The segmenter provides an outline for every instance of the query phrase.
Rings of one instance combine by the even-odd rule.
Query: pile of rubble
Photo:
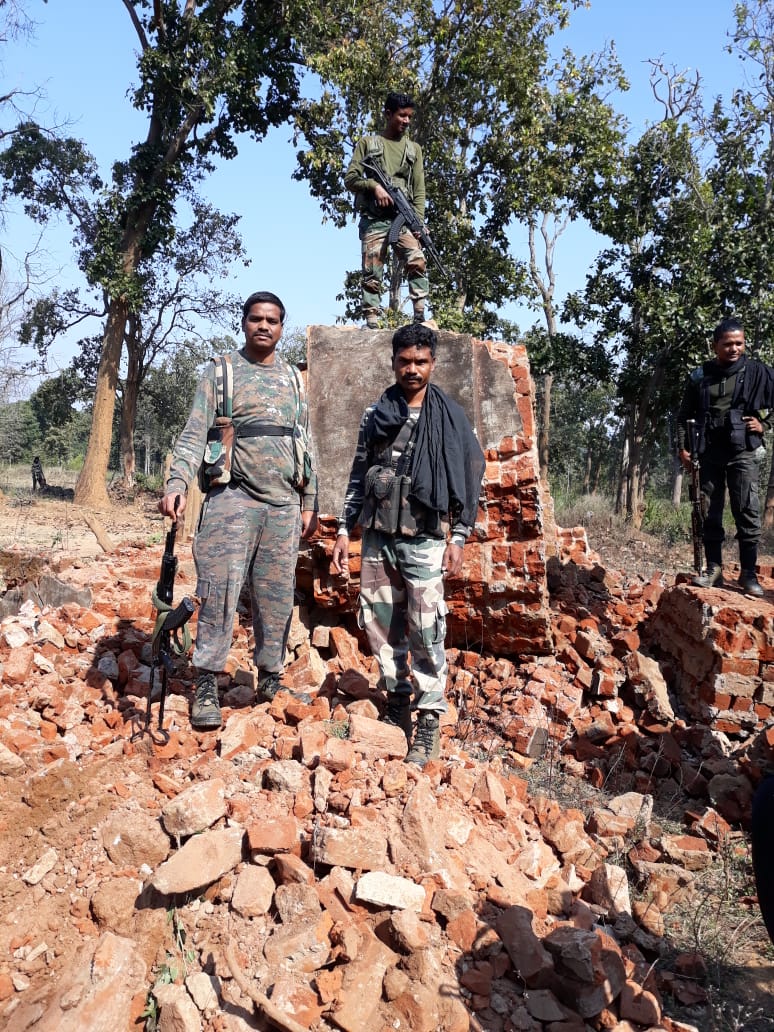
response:
[[[311,704],[281,692],[271,704],[255,705],[246,617],[235,628],[232,666],[222,681],[224,725],[218,733],[198,734],[190,729],[191,670],[171,679],[163,732],[144,733],[153,616],[148,595],[159,571],[159,549],[130,548],[89,562],[62,563],[16,593],[14,611],[0,622],[0,1022],[6,1032],[147,1029],[225,1032],[250,1029],[447,1032],[477,1029],[495,1032],[686,1032],[697,1027],[669,1016],[680,1008],[704,1005],[702,957],[674,953],[668,938],[671,911],[692,899],[700,875],[743,835],[731,825],[746,818],[751,792],[774,738],[768,716],[753,705],[737,727],[687,720],[664,675],[674,657],[656,663],[657,641],[643,644],[668,592],[690,596],[691,587],[631,579],[602,568],[577,534],[570,536],[574,560],[550,565],[553,655],[519,660],[450,649],[449,712],[442,725],[442,758],[421,770],[402,762],[407,746],[401,730],[381,723],[375,666],[346,615],[298,606],[291,631],[286,683],[313,695]],[[560,804],[552,791],[561,776],[604,791],[590,807],[579,789],[577,805]],[[175,598],[193,590],[193,564],[183,548]],[[756,603],[760,645],[771,638],[765,603]],[[681,827],[667,832],[661,815],[679,799]]]

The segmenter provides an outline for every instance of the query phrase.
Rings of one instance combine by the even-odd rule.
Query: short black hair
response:
[[[722,320],[715,328],[713,332],[713,341],[718,342],[725,334],[735,332],[744,332],[743,326],[740,320],[734,317],[730,317]]]
[[[438,338],[436,333],[432,328],[421,323],[409,323],[399,328],[392,337],[392,353],[393,359],[398,351],[404,349],[412,347],[425,348],[429,349],[433,358],[435,357]]]
[[[409,94],[396,92],[389,92],[386,97],[385,102],[385,110],[393,114],[401,108],[410,108],[415,109],[416,106],[414,100]]]
[[[247,317],[248,313],[253,305],[261,303],[275,305],[280,311],[281,323],[284,324],[286,312],[284,304],[276,294],[268,291],[256,291],[249,296],[245,301],[243,305],[243,322]]]

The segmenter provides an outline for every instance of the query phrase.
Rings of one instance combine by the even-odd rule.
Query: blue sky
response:
[[[272,289],[285,300],[290,327],[334,323],[343,312],[343,304],[336,301],[346,270],[359,265],[359,248],[354,221],[341,231],[322,223],[320,209],[303,184],[291,179],[295,161],[289,127],[280,127],[260,145],[244,139],[237,160],[221,165],[202,191],[220,210],[241,214],[240,231],[252,263],[248,269],[236,268],[226,287],[242,297],[256,289]],[[0,49],[0,70],[5,86],[31,90],[41,85],[47,94],[37,110],[42,123],[68,122],[68,133],[83,137],[107,176],[112,160],[128,156],[131,144],[145,136],[146,120],[132,108],[125,95],[135,76],[136,38],[121,0],[27,0],[26,8],[38,24],[33,38]],[[648,83],[648,58],[659,58],[681,70],[696,69],[702,74],[705,96],[728,95],[742,81],[739,60],[725,52],[733,22],[733,0],[592,0],[589,8],[574,12],[569,29],[557,38],[557,52],[566,45],[579,54],[598,51],[613,41],[632,88],[613,99],[637,132],[660,115]],[[557,293],[560,298],[580,287],[602,241],[580,224],[570,228],[557,245]],[[46,263],[51,280],[65,287],[78,282],[67,227],[45,234]],[[11,214],[2,234],[4,252],[20,257],[37,231],[22,217]],[[527,329],[538,316],[514,305],[501,313]],[[526,257],[526,232],[515,226],[511,236],[515,257]],[[67,346],[58,352],[61,364],[69,358]],[[432,169],[428,169],[428,189],[432,192]]]

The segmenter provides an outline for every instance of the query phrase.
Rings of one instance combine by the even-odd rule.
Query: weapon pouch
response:
[[[732,408],[727,414],[727,426],[729,443],[734,451],[739,451],[744,450],[747,446],[747,428],[745,423],[743,410],[738,408]]]
[[[367,470],[364,481],[364,502],[358,522],[362,526],[393,535],[397,533],[408,537],[417,535],[417,523],[413,505],[409,496],[411,488],[411,476],[402,472],[409,465],[414,442],[417,423],[406,421],[391,447],[397,450],[403,449],[398,459],[389,465],[374,464]]]

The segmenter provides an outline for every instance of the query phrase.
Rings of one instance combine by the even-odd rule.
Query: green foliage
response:
[[[0,159],[4,193],[21,197],[30,216],[42,221],[61,214],[73,224],[79,263],[88,285],[104,298],[105,323],[94,397],[93,429],[76,495],[82,500],[98,498],[109,458],[111,423],[115,406],[116,380],[128,318],[141,316],[148,301],[147,264],[175,242],[177,210],[183,200],[195,205],[194,186],[213,169],[215,158],[234,158],[240,133],[260,140],[271,126],[289,119],[298,97],[298,55],[292,47],[292,24],[278,5],[239,0],[180,5],[176,0],[125,0],[130,27],[139,45],[138,82],[131,97],[135,107],[148,115],[147,137],[132,147],[127,159],[114,162],[110,183],[103,183],[96,174],[94,162],[81,142],[44,132],[29,120],[9,135]]]
[[[204,365],[210,357],[235,348],[237,344],[233,338],[227,336],[213,338],[208,341],[190,341],[147,371],[138,405],[134,445],[144,454],[146,448],[150,449],[151,460],[149,465],[160,466],[166,453],[172,449],[175,439],[183,428],[189,413],[196,385]]]
[[[528,292],[527,269],[512,257],[507,233],[514,220],[527,220],[538,210],[576,209],[578,191],[588,191],[617,151],[617,122],[601,94],[612,79],[623,86],[616,67],[597,60],[582,61],[567,54],[555,66],[548,58],[547,41],[564,23],[575,2],[514,3],[510,0],[454,0],[439,7],[414,0],[380,0],[374,5],[345,5],[329,0],[312,12],[307,0],[289,3],[290,16],[306,16],[300,39],[305,60],[324,85],[319,98],[302,103],[296,115],[296,132],[307,144],[300,150],[295,177],[308,181],[312,194],[320,199],[324,217],[343,227],[352,211],[352,199],[341,186],[351,144],[363,133],[381,129],[383,100],[388,89],[408,90],[418,103],[410,134],[423,148],[429,188],[427,220],[436,243],[453,273],[454,284],[433,283],[433,314],[446,328],[486,335],[499,331],[496,307]],[[343,295],[352,298],[350,279]]]
[[[3,461],[7,463],[30,461],[35,453],[40,450],[40,429],[31,405],[29,401],[22,401],[0,406],[0,437],[2,441]]]
[[[289,363],[296,365],[306,364],[307,358],[307,343],[305,330],[300,327],[288,327],[283,330],[283,335],[277,350]]]
[[[76,410],[73,403],[81,399],[83,392],[83,382],[73,369],[69,368],[58,375],[43,382],[30,397],[30,403],[40,428],[41,434],[46,435],[51,431],[62,433],[75,416]]]
[[[670,544],[674,544],[691,540],[691,509],[690,504],[684,503],[676,508],[669,499],[647,496],[645,504],[642,521],[642,529],[647,532],[656,536]]]

